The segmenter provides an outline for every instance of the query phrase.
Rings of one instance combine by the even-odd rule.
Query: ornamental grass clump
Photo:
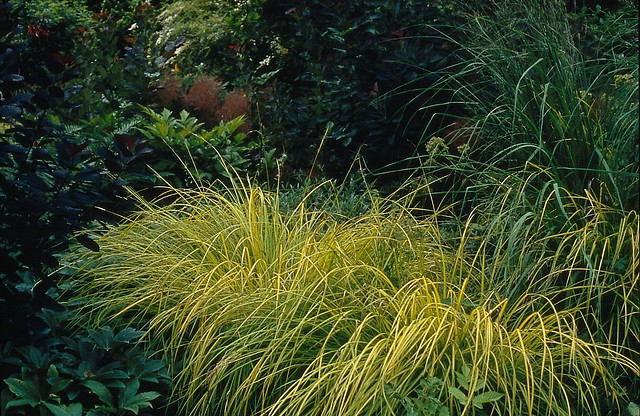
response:
[[[458,244],[467,254],[470,262],[480,273],[481,280],[475,283],[481,293],[496,293],[503,297],[512,299],[532,293],[543,294],[553,299],[556,307],[573,311],[582,330],[588,330],[599,341],[619,346],[640,361],[636,351],[640,345],[640,234],[640,222],[636,211],[624,211],[606,205],[599,197],[588,191],[584,197],[558,185],[548,171],[531,166],[499,178],[499,182],[484,185],[483,192],[490,196],[472,212],[468,224],[481,229],[482,238],[474,237],[467,227]]]
[[[559,310],[545,294],[527,293],[511,298],[480,288],[482,269],[465,259],[464,250],[451,248],[442,239],[438,216],[416,219],[406,208],[389,200],[373,202],[368,213],[340,220],[319,210],[310,211],[303,202],[286,214],[280,209],[278,196],[246,184],[225,189],[170,190],[164,204],[141,202],[141,211],[99,237],[100,252],[77,250],[73,262],[72,299],[96,326],[117,321],[147,330],[150,344],[162,348],[175,370],[175,398],[187,415],[394,415],[403,407],[400,398],[413,395],[423,379],[436,378],[443,383],[435,397],[455,414],[572,414],[578,409],[596,408],[600,399],[616,405],[623,393],[612,373],[607,370],[612,362],[636,374],[639,366],[610,346],[578,335],[573,310]]]
[[[452,130],[456,132],[449,135],[449,147],[473,132],[467,141],[472,159],[491,167],[510,168],[532,163],[546,170],[562,188],[583,196],[590,192],[607,205],[625,210],[638,210],[639,192],[637,184],[640,174],[638,85],[638,1],[620,0],[617,10],[604,12],[598,23],[584,28],[590,36],[581,38],[576,31],[576,20],[568,13],[566,1],[508,0],[499,2],[470,1],[459,5],[465,23],[440,31],[441,40],[455,48],[450,64],[437,73],[424,69],[421,75],[407,84],[407,88],[414,87],[425,98],[448,90],[455,98],[455,103],[463,108],[465,117],[439,129],[444,138]],[[436,110],[427,106],[417,109],[414,117],[428,117]],[[427,144],[435,127],[429,125],[420,141]],[[420,87],[420,82],[435,77],[439,79],[428,88]],[[397,111],[410,111],[409,103]],[[584,52],[595,47],[594,55]]]

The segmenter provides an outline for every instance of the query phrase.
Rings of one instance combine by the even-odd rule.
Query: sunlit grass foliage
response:
[[[401,204],[373,198],[369,212],[341,220],[301,204],[284,214],[279,205],[279,196],[238,181],[225,190],[168,190],[172,204],[142,203],[141,212],[99,237],[100,252],[77,251],[72,258],[74,301],[96,325],[123,322],[148,330],[151,343],[163,349],[176,370],[176,398],[187,415],[391,415],[401,411],[399,397],[388,393],[390,387],[401,396],[412,396],[424,378],[438,378],[443,386],[433,394],[455,414],[525,414],[532,415],[597,414],[603,403],[613,409],[627,400],[613,370],[638,376],[638,366],[621,346],[608,341],[620,341],[621,331],[613,324],[603,338],[581,327],[599,290],[622,292],[624,318],[616,321],[637,335],[637,296],[637,274],[625,275],[631,283],[617,282],[611,274],[620,264],[618,252],[633,253],[625,266],[638,264],[637,218],[625,217],[620,233],[598,229],[600,222],[583,226],[584,242],[563,241],[550,258],[536,254],[553,252],[534,232],[537,219],[526,216],[502,229],[487,219],[488,240],[470,243],[464,223],[459,237],[443,236],[441,221],[451,221],[444,213],[417,218]],[[575,279],[588,267],[576,261],[586,251],[595,256],[591,268],[603,271],[572,286],[545,285],[539,270]],[[598,247],[589,245],[590,235],[599,232],[608,243]],[[525,247],[531,247],[532,259],[524,261]],[[568,289],[576,291],[562,304]],[[518,285],[507,284],[512,275]]]
[[[595,194],[578,195],[558,186],[545,171],[534,167],[513,173],[490,185],[486,185],[484,191],[491,197],[474,209],[459,243],[472,258],[470,262],[481,271],[481,280],[477,282],[482,292],[494,292],[511,299],[531,293],[543,294],[551,300],[554,308],[572,312],[580,334],[611,346],[636,362],[640,362],[640,222],[637,211],[624,211],[607,206]],[[633,397],[640,381],[635,373],[627,383]],[[532,183],[541,183],[541,176],[548,178],[542,187],[537,187]],[[540,311],[551,305],[538,304],[534,309]],[[535,199],[530,197],[534,189],[537,195]]]

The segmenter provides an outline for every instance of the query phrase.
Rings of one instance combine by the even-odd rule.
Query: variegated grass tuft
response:
[[[494,414],[565,415],[597,408],[602,400],[616,409],[624,394],[611,369],[617,367],[637,376],[639,367],[619,346],[581,330],[580,312],[586,300],[578,298],[570,305],[558,306],[558,287],[534,283],[516,291],[507,283],[509,272],[524,283],[524,275],[507,261],[499,237],[514,232],[515,247],[509,254],[517,257],[521,246],[536,238],[526,219],[490,236],[498,245],[489,251],[489,242],[481,242],[476,253],[469,253],[465,232],[452,246],[441,232],[442,213],[418,219],[400,204],[389,200],[375,201],[369,213],[339,221],[319,210],[307,210],[304,198],[294,211],[284,214],[279,208],[279,196],[238,182],[223,191],[208,189],[170,191],[173,203],[166,205],[142,202],[141,212],[99,237],[100,252],[74,252],[74,301],[94,324],[122,322],[147,329],[151,343],[162,348],[176,369],[176,398],[187,415],[394,415],[402,407],[398,399],[385,393],[387,384],[405,396],[413,394],[423,378],[436,377],[444,381],[437,397],[457,415],[485,411]],[[492,401],[474,408],[472,396],[492,393]],[[599,290],[608,282],[599,287],[585,281],[582,286]],[[636,319],[630,302],[628,320]],[[466,371],[464,386],[457,374]],[[461,402],[458,391],[470,396]],[[572,267],[563,260],[560,268]]]

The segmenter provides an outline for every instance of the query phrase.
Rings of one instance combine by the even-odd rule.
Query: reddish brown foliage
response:
[[[250,100],[245,92],[236,89],[226,95],[224,101],[216,114],[217,119],[221,121],[228,121],[243,115],[248,118],[250,111]],[[249,129],[248,120],[241,130],[248,131]]]
[[[237,89],[230,92],[221,100],[223,85],[215,76],[204,76],[197,79],[185,94],[181,83],[174,73],[165,78],[164,83],[158,90],[156,94],[156,100],[161,106],[174,110],[186,109],[194,114],[202,121],[208,124],[217,124],[222,121],[227,122],[243,114],[248,120],[251,106],[247,93]],[[250,127],[249,121],[247,120],[240,130],[247,133]]]
[[[172,74],[165,78],[162,86],[158,90],[156,94],[156,99],[159,104],[165,108],[172,109],[177,105],[181,103],[183,99],[182,86],[181,82]]]
[[[222,84],[217,78],[210,76],[204,76],[195,81],[184,97],[184,103],[190,110],[194,111],[205,121],[214,121],[215,115],[220,106],[220,94],[222,90]]]

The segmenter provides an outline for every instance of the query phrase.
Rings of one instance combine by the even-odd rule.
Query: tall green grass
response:
[[[427,95],[443,89],[450,90],[469,114],[470,147],[460,156],[447,154],[446,144],[436,159],[430,153],[440,137],[424,137],[426,156],[419,158],[423,167],[419,171],[427,184],[449,179],[450,187],[443,192],[459,203],[458,214],[469,219],[459,244],[473,257],[472,264],[482,272],[478,287],[511,299],[530,293],[550,295],[554,306],[566,310],[576,308],[579,328],[599,340],[617,345],[630,357],[638,361],[639,317],[638,211],[640,201],[638,81],[638,2],[624,0],[617,11],[602,12],[597,20],[583,20],[587,32],[580,37],[573,27],[576,23],[563,1],[507,1],[497,2],[467,2],[460,13],[466,23],[441,36],[455,48],[458,61],[442,71],[440,81],[422,94]],[[631,384],[638,389],[637,377]]]
[[[458,106],[463,106],[470,122],[466,129],[471,132],[472,156],[482,169],[498,167],[505,169],[532,164],[546,169],[558,186],[576,194],[594,193],[604,204],[626,210],[639,209],[640,193],[638,187],[639,170],[638,45],[638,2],[625,0],[618,11],[607,14],[601,21],[587,28],[599,53],[585,54],[585,41],[578,38],[564,1],[509,0],[491,3],[472,1],[460,6],[465,24],[441,33],[442,39],[455,50],[451,66],[442,69],[440,80],[421,94],[427,97],[443,90],[451,91]],[[425,145],[432,138],[429,134],[421,139]],[[418,112],[429,114],[433,108],[423,108]],[[423,75],[429,79],[436,76],[430,72]],[[442,135],[452,126],[442,126]],[[438,126],[431,126],[424,131],[432,131]]]
[[[99,237],[100,252],[76,251],[73,260],[73,300],[95,325],[123,322],[148,330],[150,343],[163,349],[176,370],[176,397],[186,415],[393,415],[402,408],[398,397],[386,393],[385,385],[409,398],[425,378],[436,377],[444,383],[437,396],[455,414],[520,414],[539,415],[598,414],[602,402],[614,409],[627,400],[612,368],[638,376],[638,365],[619,347],[579,329],[580,302],[562,309],[555,304],[557,288],[546,292],[543,287],[511,293],[489,267],[506,268],[498,251],[467,253],[464,233],[451,245],[441,231],[444,214],[417,219],[401,204],[388,200],[374,202],[368,213],[341,222],[319,210],[308,211],[304,202],[287,215],[279,208],[279,196],[245,184],[225,189],[171,190],[172,205],[144,203],[141,212]],[[478,409],[471,404],[471,397],[489,392],[499,394],[499,400]],[[451,388],[467,391],[470,397],[464,404],[450,395]],[[455,374],[469,368],[467,386],[462,386]],[[518,227],[512,227],[513,232],[528,238]]]
[[[636,362],[640,362],[640,240],[640,222],[637,211],[626,212],[606,205],[593,194],[577,195],[559,187],[551,179],[539,192],[536,200],[527,198],[532,183],[541,180],[535,176],[548,174],[534,169],[513,175],[494,186],[493,196],[474,210],[469,221],[483,236],[479,239],[470,233],[463,235],[460,243],[472,257],[471,263],[481,271],[482,279],[477,283],[483,291],[494,292],[511,299],[533,293],[547,295],[555,308],[572,311],[580,333],[600,342],[608,344]],[[638,375],[628,384],[630,389],[638,389]],[[535,309],[540,311],[549,306],[541,304]]]

